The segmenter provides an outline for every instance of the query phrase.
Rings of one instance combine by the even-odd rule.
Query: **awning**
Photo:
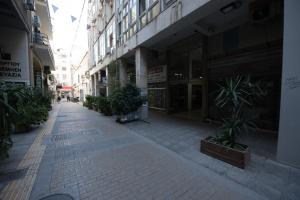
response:
[[[73,89],[73,87],[71,86],[64,86],[59,90],[64,91],[72,91]]]

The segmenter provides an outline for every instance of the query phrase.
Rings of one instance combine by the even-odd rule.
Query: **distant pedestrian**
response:
[[[61,99],[61,97],[59,95],[57,98],[57,102],[60,103]]]
[[[68,94],[67,99],[68,103],[70,100],[70,96]]]

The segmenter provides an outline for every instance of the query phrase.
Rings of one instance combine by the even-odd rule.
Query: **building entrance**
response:
[[[188,86],[185,84],[179,84],[175,85],[170,85],[169,88],[169,100],[170,98],[169,105],[169,112],[172,113],[183,112],[188,110]]]

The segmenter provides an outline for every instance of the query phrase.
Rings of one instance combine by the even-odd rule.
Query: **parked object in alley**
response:
[[[116,121],[122,123],[124,123],[140,119],[140,115],[138,111],[138,110],[143,104],[146,100],[146,97],[140,95],[140,90],[135,86],[131,84],[127,84],[126,86],[120,89],[116,89],[110,97],[110,100],[113,112],[117,117]]]
[[[261,83],[258,81],[254,82],[249,76],[237,76],[235,77],[226,79],[222,84],[219,84],[219,90],[217,91],[216,104],[220,111],[222,122],[221,131],[214,137],[208,137],[201,141],[201,152],[219,159],[241,168],[245,168],[250,159],[250,151],[248,146],[237,143],[236,138],[242,133],[254,132],[256,128],[255,121],[256,116],[252,116],[250,110],[254,108],[256,100],[261,97],[266,95],[266,93],[261,87]]]

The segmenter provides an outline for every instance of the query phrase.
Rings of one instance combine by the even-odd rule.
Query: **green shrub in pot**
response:
[[[114,90],[112,94],[109,98],[109,100],[111,103],[111,105],[113,113],[119,116],[126,115],[132,112],[137,111],[140,106],[146,101],[146,98],[140,95],[140,91],[135,85],[131,84],[127,84],[125,87],[118,89]]]
[[[112,114],[111,104],[108,98],[106,97],[99,96],[97,99],[97,103],[99,111],[105,115],[107,116],[111,116]]]

